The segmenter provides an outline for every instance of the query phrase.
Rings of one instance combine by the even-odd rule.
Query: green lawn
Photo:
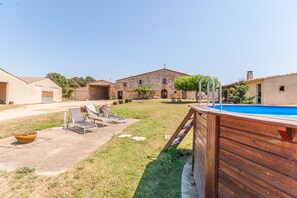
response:
[[[123,133],[128,133],[139,136],[144,136],[148,140],[136,142],[130,139],[121,139],[114,137],[107,143],[65,173],[55,177],[46,177],[36,176],[33,172],[23,173],[15,173],[0,172],[0,189],[5,189],[3,194],[0,193],[0,197],[4,195],[9,195],[13,197],[31,196],[54,197],[162,197],[180,197],[181,189],[181,176],[184,163],[187,158],[191,155],[192,138],[190,134],[184,140],[177,150],[171,150],[165,154],[160,152],[167,141],[164,137],[165,134],[172,134],[188,111],[188,104],[175,104],[149,101],[141,103],[136,101],[132,103],[114,106],[111,108],[119,115],[123,115],[128,118],[135,118],[140,119],[140,121],[128,127]],[[58,123],[53,119],[54,125]],[[52,125],[47,122],[46,126]],[[39,123],[38,127],[43,127]]]

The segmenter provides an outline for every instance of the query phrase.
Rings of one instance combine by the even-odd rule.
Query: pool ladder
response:
[[[199,84],[199,105],[201,105],[202,99],[202,82],[207,79],[209,79],[208,83],[207,84],[207,106],[209,106],[210,100],[210,85],[212,85],[212,107],[215,108],[215,101],[216,95],[215,97],[216,89],[216,83],[213,77],[208,76],[204,76],[200,79]],[[219,84],[219,102],[220,110],[222,110],[222,89],[221,82],[219,81],[216,82]]]

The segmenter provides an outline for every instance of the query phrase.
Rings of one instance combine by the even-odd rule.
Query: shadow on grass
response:
[[[169,151],[160,153],[161,154],[157,157],[148,156],[148,158],[152,160],[146,167],[141,179],[135,192],[133,198],[161,197],[181,197],[181,180],[183,168],[186,162],[187,158],[191,156],[193,150],[183,149],[170,149]]]
[[[194,104],[197,102],[193,101],[188,101],[176,102],[164,101],[160,103],[169,104],[179,105],[186,104]]]

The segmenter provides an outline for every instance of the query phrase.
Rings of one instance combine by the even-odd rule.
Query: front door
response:
[[[168,94],[167,90],[163,89],[161,92],[161,98],[166,99],[168,98]]]
[[[123,99],[123,91],[118,91],[118,99]]]
[[[7,83],[0,82],[0,104],[6,104],[7,89]]]
[[[262,97],[261,90],[261,84],[257,84],[257,102],[256,100],[257,104],[261,104],[262,102],[261,95]]]
[[[182,91],[182,99],[187,99],[187,91]]]

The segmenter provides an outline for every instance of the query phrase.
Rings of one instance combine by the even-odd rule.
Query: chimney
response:
[[[246,78],[247,82],[249,80],[253,80],[253,71],[247,71],[247,80]]]

